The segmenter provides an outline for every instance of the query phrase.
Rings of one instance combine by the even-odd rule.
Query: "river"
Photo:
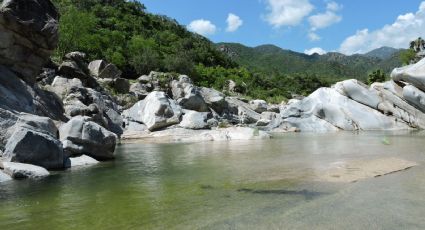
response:
[[[48,178],[36,181],[13,181],[0,184],[0,229],[222,229],[425,229],[425,134],[420,132],[385,133],[379,132],[358,133],[341,132],[325,134],[296,133],[279,135],[270,140],[190,143],[127,143],[117,147],[117,160],[92,167],[76,169],[63,172],[55,172]],[[317,180],[323,170],[336,162],[374,159],[383,157],[396,157],[415,162],[419,165],[408,170],[376,178],[365,179],[354,183],[333,183]]]

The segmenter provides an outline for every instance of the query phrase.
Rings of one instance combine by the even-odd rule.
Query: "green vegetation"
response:
[[[190,75],[197,85],[223,90],[231,79],[236,83],[237,92],[249,98],[257,98],[279,103],[283,100],[291,98],[295,95],[307,95],[320,87],[327,86],[337,81],[349,78],[355,78],[366,81],[367,73],[378,67],[387,72],[399,64],[400,60],[397,55],[393,55],[385,61],[378,58],[359,55],[347,56],[336,53],[330,53],[326,55],[307,55],[281,49],[275,46],[267,45],[254,48],[245,47],[239,44],[214,44],[206,38],[188,31],[174,20],[164,16],[148,13],[144,5],[134,0],[53,0],[61,13],[60,30],[60,41],[53,59],[58,62],[67,53],[73,51],[81,51],[87,53],[90,60],[99,59],[104,59],[117,65],[123,72],[123,76],[129,79],[135,79],[139,76],[154,71],[169,72]]]
[[[60,42],[54,58],[58,61],[66,53],[77,50],[87,53],[90,59],[105,59],[117,65],[129,78],[148,73],[153,70],[168,72],[177,72],[185,74],[193,74],[195,64],[210,66],[234,67],[238,66],[225,55],[218,51],[210,41],[203,37],[190,32],[173,20],[167,17],[147,13],[144,5],[136,1],[114,0],[53,0],[62,15],[60,23]]]
[[[367,84],[371,85],[372,84],[376,82],[382,82],[386,81],[386,75],[384,71],[380,70],[377,70],[373,72],[374,73],[369,74],[367,81]]]

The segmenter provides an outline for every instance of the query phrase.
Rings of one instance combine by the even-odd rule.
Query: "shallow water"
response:
[[[425,170],[424,133],[341,133],[328,134],[285,134],[269,140],[165,144],[151,143],[127,144],[117,147],[118,157],[114,162],[103,163],[90,168],[71,170],[73,172],[59,172],[48,178],[37,181],[16,181],[0,184],[0,229],[219,229],[425,229]],[[420,165],[408,170],[377,178],[373,178],[353,183],[330,183],[317,181],[318,175],[335,162],[357,159],[368,160],[382,157],[396,157],[416,162]]]

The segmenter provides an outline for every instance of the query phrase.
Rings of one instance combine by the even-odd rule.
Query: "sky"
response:
[[[425,37],[425,1],[421,0],[140,0],[146,7],[148,12],[165,15],[175,19],[189,30],[202,35],[215,42],[236,42],[253,47],[265,44],[273,44],[282,48],[310,54],[316,52],[320,54],[333,51],[339,52],[349,55],[357,53],[364,53],[383,46],[388,46],[396,48],[408,48],[409,41],[413,40],[420,36]]]

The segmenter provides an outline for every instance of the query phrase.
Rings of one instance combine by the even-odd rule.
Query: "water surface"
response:
[[[0,229],[219,229],[425,229],[425,158],[424,147],[425,133],[349,133],[342,132],[330,134],[285,134],[269,140],[165,144],[155,143],[124,144],[117,148],[118,158],[114,161],[88,168],[55,173],[52,177],[37,181],[14,181],[0,184]],[[377,178],[373,178],[353,183],[330,183],[318,181],[318,175],[334,163],[357,159],[368,160],[382,157],[396,157],[416,162],[420,165],[408,170]]]

